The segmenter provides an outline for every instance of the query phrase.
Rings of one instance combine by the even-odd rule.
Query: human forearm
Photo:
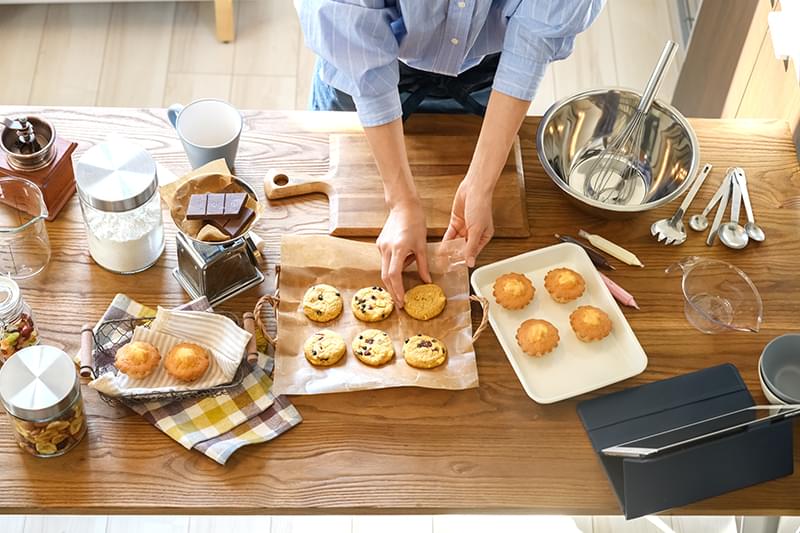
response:
[[[469,185],[487,193],[493,190],[505,165],[515,137],[529,108],[530,102],[506,95],[497,91],[492,91],[476,147],[465,179]]]
[[[418,196],[408,160],[404,139],[402,121],[398,119],[383,125],[365,128],[365,133],[380,174],[383,180],[386,204],[390,209],[400,206],[418,202]]]
[[[384,184],[385,198],[389,212],[383,228],[376,242],[382,261],[381,269],[383,282],[398,307],[402,308],[405,293],[402,275],[403,269],[413,261],[417,261],[418,271],[423,281],[430,282],[426,254],[426,235],[425,216],[414,183],[405,147],[402,122],[398,119],[383,125],[365,128],[367,138]]]

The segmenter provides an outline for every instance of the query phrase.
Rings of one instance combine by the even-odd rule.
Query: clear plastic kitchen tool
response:
[[[759,292],[748,276],[740,269],[723,261],[692,256],[684,259],[668,267],[665,272],[669,274],[680,270],[683,274],[682,289],[685,302],[684,310],[687,320],[699,331],[710,334],[731,330],[747,332],[758,332],[763,318],[763,304]]]
[[[51,250],[45,222],[48,212],[40,189],[29,180],[16,177],[0,177],[0,273],[5,274],[15,279],[24,279],[35,275],[44,269],[50,260]]]

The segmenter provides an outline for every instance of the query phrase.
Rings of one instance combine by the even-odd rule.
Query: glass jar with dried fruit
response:
[[[5,276],[0,276],[0,365],[20,349],[37,344],[39,339],[31,309],[23,299],[18,284],[12,279]]]
[[[71,358],[61,350],[51,346],[41,345],[22,349],[0,368],[0,401],[8,414],[19,446],[30,454],[40,457],[51,457],[63,454],[76,446],[86,433],[86,418],[84,412],[78,373]]]

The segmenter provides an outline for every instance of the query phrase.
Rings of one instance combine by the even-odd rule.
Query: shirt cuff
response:
[[[504,94],[523,100],[531,101],[535,95],[550,60],[543,58],[529,58],[518,55],[508,50],[503,50],[501,55],[493,84],[493,89]]]
[[[371,127],[383,125],[394,121],[402,116],[402,107],[399,92],[396,88],[386,93],[376,96],[354,96],[353,98],[361,124],[365,127]]]

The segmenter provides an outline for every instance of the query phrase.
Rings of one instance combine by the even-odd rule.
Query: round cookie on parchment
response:
[[[318,284],[310,287],[306,292],[303,298],[302,304],[304,313],[310,320],[318,322],[328,322],[338,317],[341,313],[343,309],[343,303],[340,292],[333,286],[325,284]]]
[[[516,340],[523,351],[529,355],[536,357],[540,357],[545,355],[555,349],[559,342],[560,338],[557,328],[547,321],[539,319],[527,319],[519,327],[516,334]]]
[[[312,364],[316,366],[331,366],[340,361],[346,352],[346,345],[344,339],[337,333],[331,330],[324,329],[316,333],[307,339],[304,344],[304,354],[307,360]]]
[[[429,320],[441,314],[445,307],[447,300],[444,291],[437,284],[424,284],[413,287],[405,293],[404,302],[404,308],[408,315],[418,320]]]
[[[367,329],[358,335],[352,342],[352,349],[355,356],[364,363],[371,366],[380,366],[388,362],[393,358],[395,353],[391,339],[388,334],[383,331],[375,329]]]
[[[410,366],[421,369],[430,369],[441,365],[447,360],[447,349],[443,342],[433,337],[421,334],[405,339],[403,347],[403,355],[405,360]]]
[[[358,319],[365,322],[375,322],[380,321],[388,317],[392,312],[394,308],[394,304],[391,296],[384,288],[377,286],[363,288],[357,291],[354,295],[351,301],[351,306],[354,316]]]
[[[493,295],[497,303],[503,307],[510,310],[518,310],[523,308],[529,304],[535,295],[535,290],[531,281],[524,274],[516,273],[506,273],[497,278],[493,286]]]

